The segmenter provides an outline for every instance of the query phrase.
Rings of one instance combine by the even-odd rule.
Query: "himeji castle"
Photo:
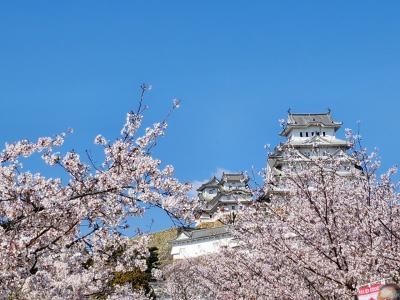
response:
[[[342,123],[334,120],[330,110],[324,113],[288,113],[287,119],[284,123],[280,134],[286,140],[278,145],[268,157],[267,168],[267,194],[264,199],[269,199],[270,194],[284,192],[285,187],[275,183],[280,180],[272,180],[284,175],[285,159],[289,149],[293,150],[305,161],[309,160],[315,156],[324,156],[334,158],[345,158],[348,163],[343,164],[343,174],[345,175],[353,173],[357,168],[348,156],[347,151],[351,145],[346,141],[336,137],[336,133],[341,128]],[[240,213],[241,209],[250,204],[254,200],[248,185],[248,178],[240,172],[236,174],[223,174],[221,179],[213,178],[198,189],[198,197],[204,204],[197,217],[196,225],[217,221],[221,217],[231,213]],[[223,246],[233,247],[237,245],[229,233],[229,225],[216,228],[200,229],[192,229],[181,232],[176,239],[171,242],[173,259],[194,257],[217,252]]]

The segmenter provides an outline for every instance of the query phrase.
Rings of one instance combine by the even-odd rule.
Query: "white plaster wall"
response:
[[[203,197],[206,199],[210,200],[214,198],[217,194],[217,190],[218,191],[216,188],[212,188],[210,189],[208,188],[203,191]]]
[[[235,245],[235,243],[231,237],[223,237],[225,238],[213,239],[208,239],[204,240],[196,241],[190,244],[178,245],[173,245],[171,252],[173,259],[180,259],[197,257],[203,255],[215,253],[219,251],[221,247],[227,246],[231,247]]]
[[[310,127],[299,129],[293,129],[289,138],[294,139],[301,138],[308,138],[312,137],[312,132],[314,132],[314,136],[316,131],[320,132],[320,135],[323,136],[323,132],[325,132],[326,136],[326,137],[331,136],[335,136],[335,132],[333,128],[326,128],[314,126],[310,126]],[[303,137],[300,137],[300,132],[304,133],[303,134]],[[308,137],[306,137],[306,132],[309,132]]]
[[[218,206],[220,207],[224,207],[224,211],[223,212],[219,210],[218,211],[211,214],[212,217],[210,219],[210,214],[203,214],[197,219],[195,221],[196,226],[200,225],[201,224],[210,222],[214,222],[221,219],[222,216],[230,214],[232,212],[236,212],[243,208],[244,204],[240,204],[240,201],[239,203],[233,204],[222,204]],[[235,206],[234,210],[231,206]]]
[[[245,189],[245,187],[246,187],[244,182],[230,182],[228,183],[224,183],[223,188],[224,190],[239,189]]]

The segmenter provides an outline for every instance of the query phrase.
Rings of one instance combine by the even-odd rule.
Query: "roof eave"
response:
[[[215,176],[212,179],[205,183],[200,186],[197,190],[198,191],[203,191],[205,188],[210,187],[218,187],[219,182],[218,181]]]

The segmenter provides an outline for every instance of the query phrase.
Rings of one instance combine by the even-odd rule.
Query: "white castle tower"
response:
[[[280,135],[286,138],[286,141],[277,146],[268,158],[267,169],[267,179],[268,183],[280,181],[274,180],[279,176],[283,176],[283,169],[285,165],[285,157],[286,151],[290,148],[297,152],[299,156],[304,158],[305,162],[314,156],[329,156],[334,158],[344,157],[348,157],[346,152],[350,147],[348,142],[336,137],[336,132],[341,128],[342,123],[333,120],[330,110],[325,113],[307,114],[291,113],[289,109],[287,120],[284,124]],[[284,191],[284,187],[279,186],[279,184],[269,184],[268,193],[278,193]],[[349,172],[352,167],[350,165],[344,166],[343,172]]]
[[[234,213],[238,211],[244,206],[249,204],[252,200],[252,194],[248,185],[248,178],[242,173],[236,173],[230,174],[224,173],[219,181],[215,176],[209,181],[198,188],[198,197],[204,204],[202,208],[198,213],[196,221],[197,225],[207,222],[213,222],[219,219],[223,215]]]

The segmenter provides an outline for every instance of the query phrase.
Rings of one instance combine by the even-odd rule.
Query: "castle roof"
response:
[[[205,183],[200,186],[200,187],[196,190],[200,192],[207,188],[217,188],[222,185],[223,185],[224,182],[242,182],[246,184],[249,180],[247,176],[246,176],[242,173],[223,173],[223,174],[220,181],[214,176],[212,179]]]
[[[330,111],[329,111],[325,113],[293,113],[289,112],[287,120],[286,125],[282,131],[281,131],[280,135],[287,136],[293,128],[301,128],[311,126],[319,126],[327,128],[334,128],[335,131],[341,127],[342,122],[333,121],[332,116]]]
[[[250,191],[246,190],[233,190],[235,191],[230,191],[222,193],[218,193],[215,197],[208,202],[206,206],[202,207],[201,211],[206,213],[215,212],[218,208],[220,205],[229,204],[235,204],[239,203],[244,204],[251,203],[252,199],[251,198],[252,194]],[[225,196],[233,196],[232,198],[226,199],[224,200],[220,198],[224,197]]]
[[[169,243],[173,245],[176,244],[184,244],[199,240],[207,239],[220,238],[218,237],[230,236],[229,230],[228,226],[223,226],[219,227],[202,229],[189,229],[182,232],[178,236],[175,240],[170,241]]]
[[[223,173],[221,180],[221,182],[242,182],[247,183],[249,179],[242,173],[230,173],[232,174],[227,173]]]
[[[217,187],[219,186],[219,182],[218,179],[214,176],[212,179],[205,183],[200,186],[197,190],[198,191],[202,191],[207,188]]]

